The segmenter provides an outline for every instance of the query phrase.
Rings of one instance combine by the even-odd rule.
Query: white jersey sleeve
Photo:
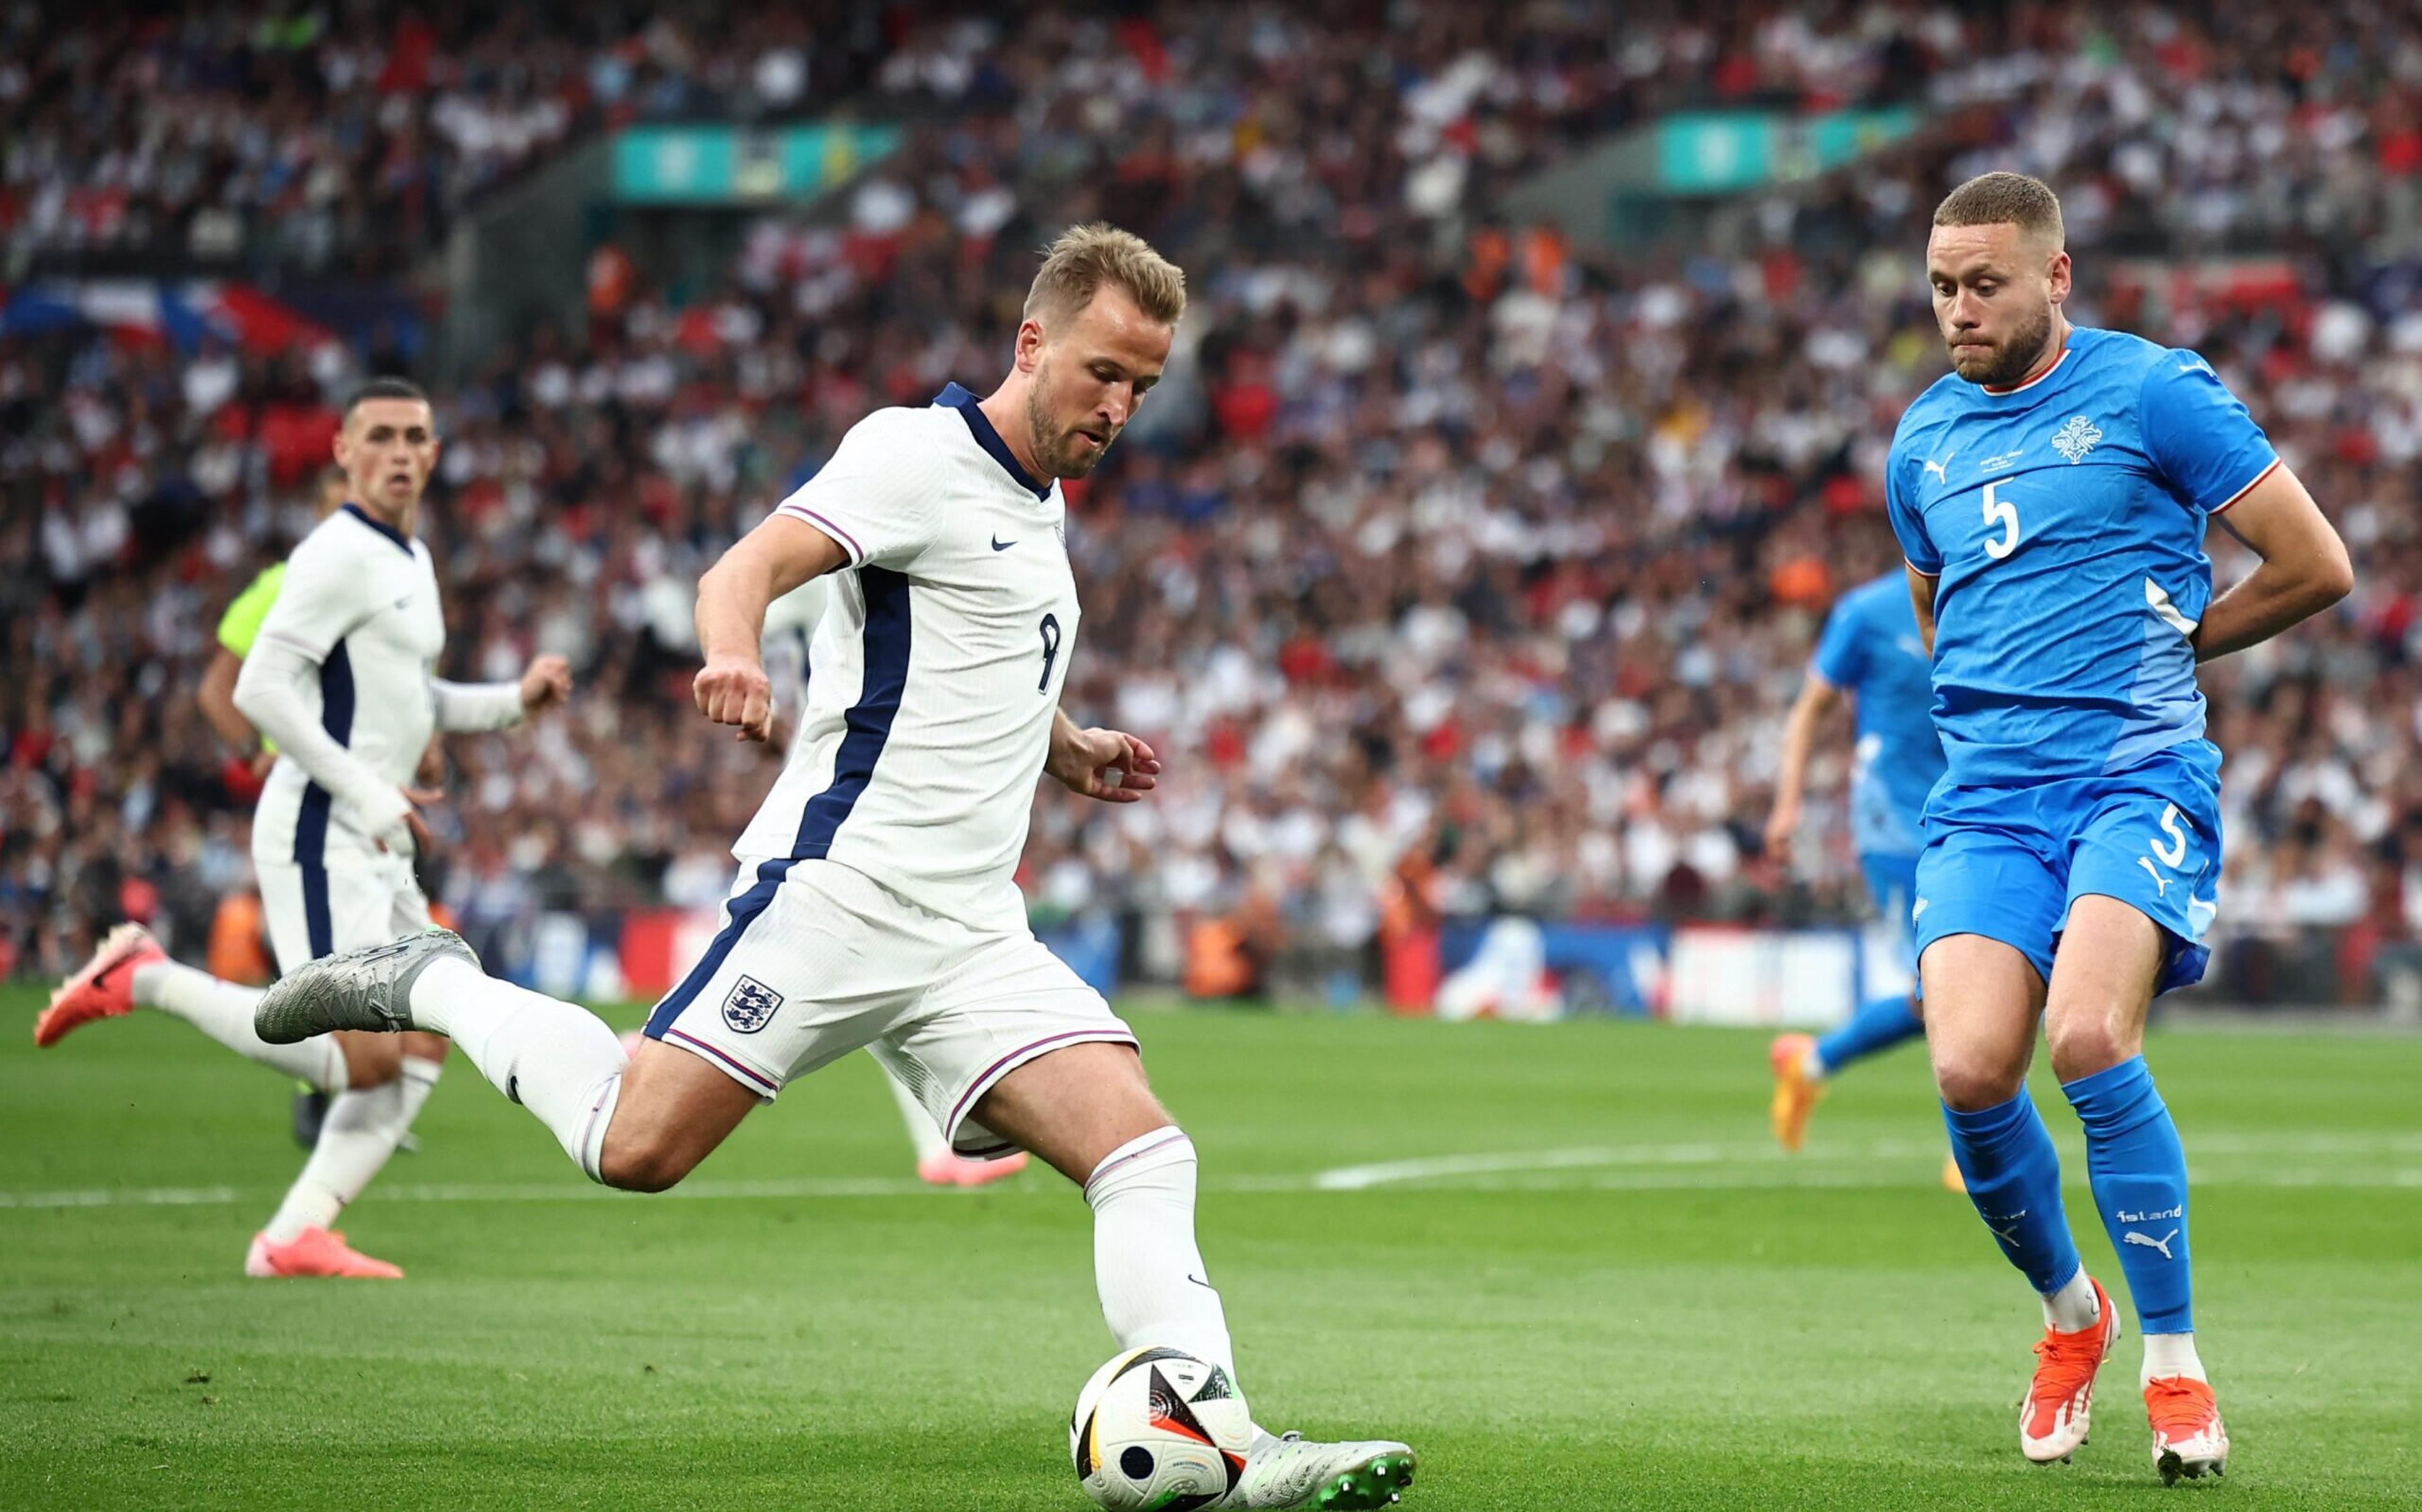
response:
[[[314,662],[324,661],[334,647],[373,613],[377,602],[364,592],[368,564],[356,559],[362,554],[352,533],[316,528],[291,552],[282,585],[261,625],[258,639],[281,641]]]
[[[936,503],[945,491],[941,459],[935,456],[929,433],[919,423],[926,412],[897,408],[875,411],[850,429],[832,457],[817,474],[777,507],[777,510],[815,525],[843,549],[852,568],[873,566],[903,571],[933,544],[938,526]]]

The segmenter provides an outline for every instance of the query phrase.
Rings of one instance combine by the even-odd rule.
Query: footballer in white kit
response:
[[[1057,479],[1089,474],[1164,366],[1184,301],[1183,274],[1131,234],[1096,225],[1071,229],[1050,249],[1028,296],[1010,376],[984,399],[952,384],[928,407],[882,410],[854,427],[825,469],[725,554],[700,583],[697,618],[705,662],[693,688],[701,713],[762,740],[772,719],[760,640],[768,603],[829,572],[832,599],[815,632],[802,727],[784,773],[734,849],[744,865],[715,942],[652,1017],[636,1056],[590,1013],[485,975],[459,938],[435,930],[314,963],[271,990],[256,1019],[272,1043],[340,1028],[448,1034],[491,1082],[543,1121],[587,1175],[608,1185],[654,1192],[677,1183],[785,1083],[856,1049],[871,1046],[968,1155],[1028,1150],[1079,1184],[1094,1217],[1096,1283],[1106,1320],[1122,1348],[1173,1348],[1235,1375],[1225,1315],[1195,1239],[1196,1150],[1145,1083],[1132,1032],[1029,930],[1014,878],[1040,775],[1103,802],[1137,803],[1157,785],[1158,756],[1133,735],[1077,726],[1058,707],[1079,619]],[[1363,1508],[1393,1503],[1414,1468],[1409,1449],[1392,1442],[1325,1443],[1257,1431],[1245,1453],[1227,1456],[1226,1506]]]
[[[411,787],[432,731],[496,730],[564,697],[571,683],[563,658],[539,657],[518,681],[464,686],[433,678],[446,632],[429,549],[415,537],[418,506],[439,447],[428,398],[401,379],[370,382],[347,403],[335,445],[349,496],[297,546],[233,686],[234,709],[279,752],[254,812],[253,856],[272,944],[282,971],[429,925],[429,910],[411,865],[429,835],[415,808],[442,795]],[[51,1046],[81,1024],[149,1005],[181,1017],[237,1052],[300,1078],[334,1096],[304,1170],[245,1256],[247,1275],[398,1278],[401,1269],[354,1251],[331,1225],[396,1149],[437,1080],[447,1044],[437,1037],[322,1037],[290,1046],[262,1041],[252,1025],[260,992],[173,962],[139,925],[119,926],[86,966],[61,987],[37,1026],[37,1044]]]

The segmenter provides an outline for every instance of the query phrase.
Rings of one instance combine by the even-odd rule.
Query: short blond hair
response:
[[[2008,223],[2057,248],[2065,244],[2065,228],[2058,198],[2049,185],[2039,179],[2013,172],[1996,171],[1974,177],[1957,187],[1940,203],[1933,218],[1934,226],[1958,227]]]
[[[1137,235],[1098,221],[1068,228],[1046,250],[1045,259],[1030,287],[1023,313],[1027,320],[1046,320],[1083,309],[1106,284],[1128,295],[1148,318],[1163,325],[1176,325],[1186,307],[1185,274]]]

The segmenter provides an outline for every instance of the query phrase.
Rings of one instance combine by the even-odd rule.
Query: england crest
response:
[[[743,975],[734,985],[723,1002],[721,1009],[723,1019],[729,1027],[736,1033],[754,1034],[763,1028],[783,1002],[783,996],[751,977]]]

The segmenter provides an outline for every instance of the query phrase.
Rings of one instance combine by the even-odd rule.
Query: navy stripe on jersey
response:
[[[859,698],[845,715],[845,732],[840,743],[829,786],[806,804],[792,853],[796,859],[826,858],[837,833],[871,780],[898,712],[910,660],[912,632],[910,582],[901,573],[872,566],[857,570],[867,607],[863,633],[863,679]]]
[[[976,396],[959,384],[951,382],[936,397],[935,404],[958,409],[978,444],[1021,486],[1042,499],[1048,499],[1050,489],[1048,483],[1039,483],[1026,471],[981,409]]]
[[[308,946],[314,959],[335,953],[325,859],[325,848],[332,795],[315,781],[307,786],[297,815],[293,858],[301,868]],[[356,694],[346,644],[340,637],[320,664],[323,730],[341,746],[349,744]]]
[[[687,975],[662,999],[652,1013],[643,1032],[647,1037],[661,1039],[681,1014],[709,984],[748,927],[771,903],[793,862],[790,858],[775,858],[760,865],[757,881],[728,904],[726,924]]]
[[[341,506],[341,512],[347,513],[388,539],[408,555],[412,553],[411,541],[400,531],[393,526],[379,520],[355,504],[348,502]]]

